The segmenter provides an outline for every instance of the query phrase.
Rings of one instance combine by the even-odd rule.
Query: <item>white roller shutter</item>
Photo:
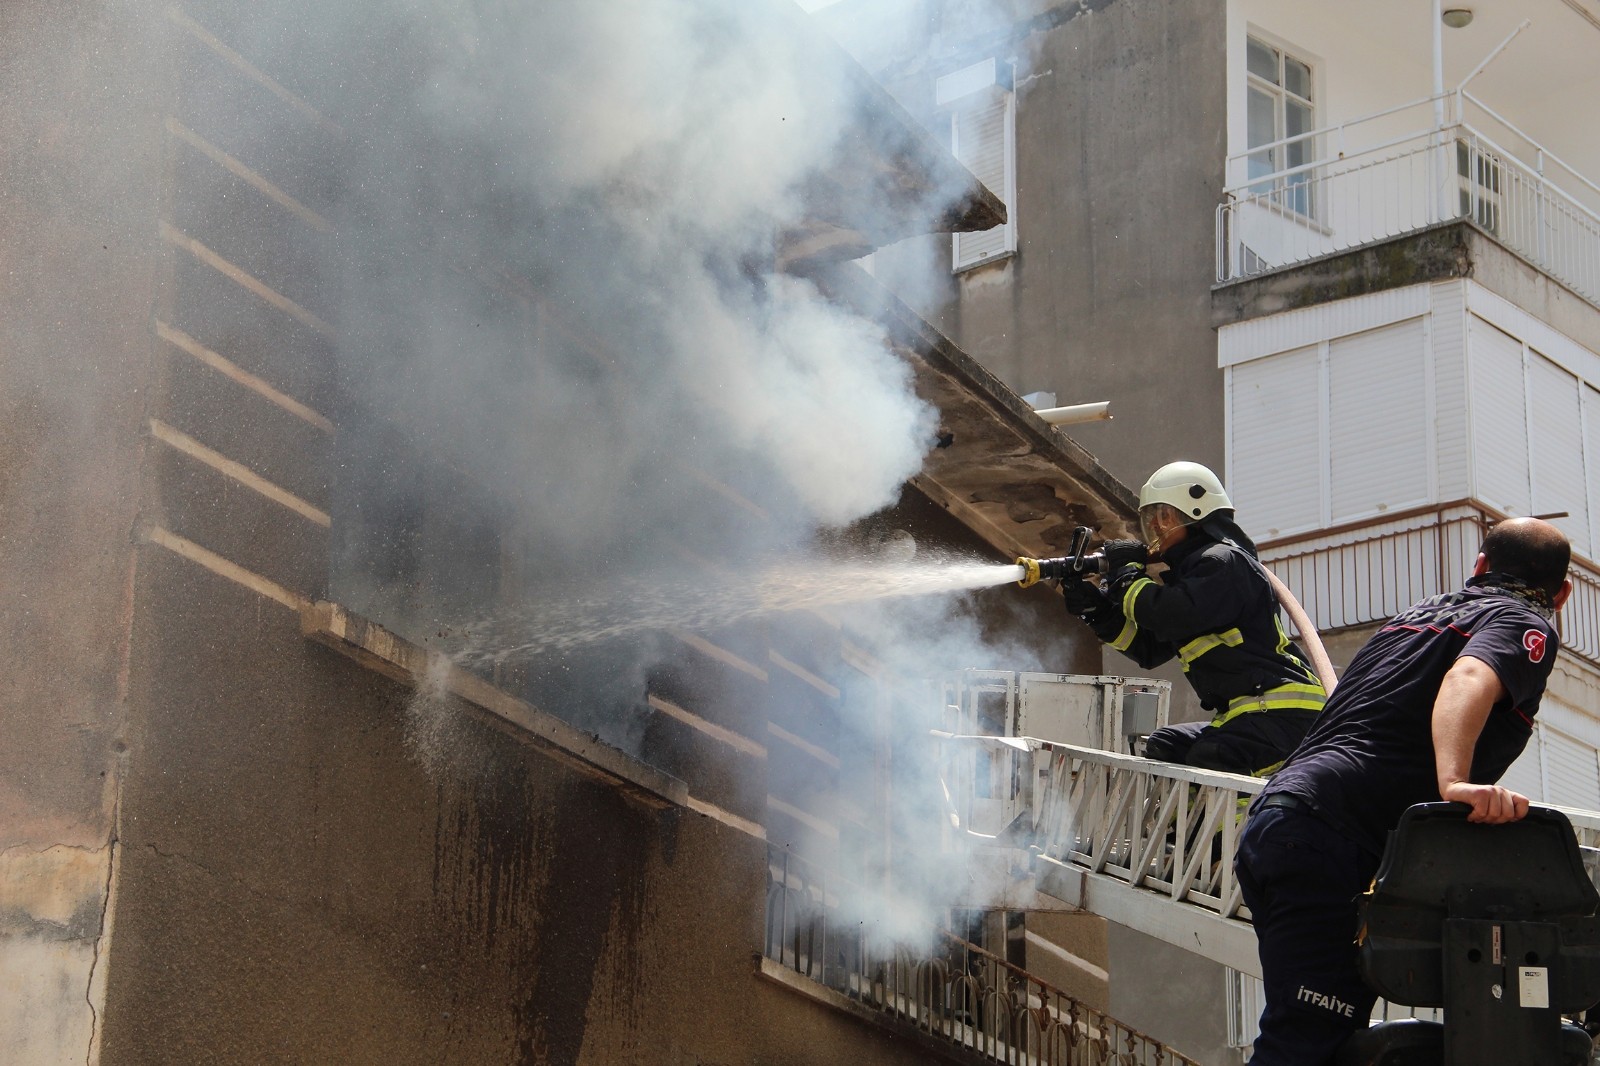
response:
[[[1522,753],[1502,777],[1500,784],[1534,800],[1544,800],[1543,775],[1541,752],[1541,738],[1544,731],[1542,724],[1538,724]]]
[[[1255,537],[1269,538],[1322,525],[1321,506],[1323,458],[1319,435],[1320,378],[1317,347],[1310,347],[1232,366],[1229,375],[1228,414],[1231,436],[1227,487],[1241,517]]]
[[[1575,543],[1574,548],[1593,559],[1600,555],[1600,390],[1586,385],[1582,389],[1582,413],[1584,426],[1586,479],[1590,525],[1590,536],[1588,546],[1580,548]]]
[[[1008,223],[977,233],[956,233],[954,243],[954,265],[958,269],[1015,249],[1013,236],[1015,224],[1011,190],[1011,170],[1014,158],[1012,109],[1014,105],[1014,93],[996,88],[964,98],[954,109],[952,115],[952,145],[955,156],[991,192],[1007,206]]]
[[[1332,341],[1329,346],[1329,401],[1330,517],[1334,523],[1423,503],[1429,499],[1428,419],[1423,320],[1419,318]]]
[[[1545,731],[1545,755],[1549,790],[1546,801],[1557,805],[1575,807],[1587,810],[1600,810],[1600,759],[1594,746],[1562,732],[1547,727]]]
[[[1469,367],[1475,494],[1489,505],[1515,515],[1532,514],[1529,478],[1528,444],[1521,342],[1474,316],[1469,321]]]
[[[1530,352],[1528,371],[1532,489],[1532,514],[1568,513],[1568,517],[1553,520],[1577,546],[1589,544],[1588,490],[1585,481],[1584,443],[1578,378],[1537,353]]]

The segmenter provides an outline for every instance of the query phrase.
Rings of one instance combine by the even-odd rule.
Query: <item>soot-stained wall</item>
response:
[[[102,1061],[110,1063],[310,1061],[393,1062],[823,1062],[832,1054],[879,1062],[914,1061],[852,1022],[755,980],[750,959],[761,948],[766,844],[696,813],[648,809],[532,750],[451,701],[418,708],[415,692],[302,639],[294,613],[180,559],[155,555],[141,571],[133,690],[138,758],[124,793],[125,818]],[[426,766],[407,736],[419,715],[432,716],[437,757]]]

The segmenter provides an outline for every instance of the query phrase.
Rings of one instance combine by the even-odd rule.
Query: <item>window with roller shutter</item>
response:
[[[1547,726],[1545,730],[1544,759],[1548,790],[1545,800],[1556,805],[1592,810],[1600,809],[1600,762],[1594,745]]]
[[[1566,516],[1556,520],[1580,553],[1590,550],[1589,494],[1586,473],[1581,383],[1578,378],[1530,348],[1527,363],[1527,383],[1532,513]]]
[[[1008,222],[986,231],[953,235],[953,269],[960,270],[995,260],[1016,251],[1015,140],[1015,94],[1010,90],[1003,68],[992,57],[938,79],[936,86],[937,103],[950,114],[952,152],[1007,208]]]
[[[1536,801],[1543,801],[1545,797],[1544,788],[1544,769],[1542,756],[1544,729],[1543,723],[1536,723],[1535,729],[1523,751],[1497,783]]]
[[[1246,524],[1269,538],[1403,510],[1429,501],[1432,492],[1424,322],[1417,318],[1229,367],[1228,383],[1229,423],[1229,488]]]
[[[1396,511],[1427,502],[1430,496],[1429,422],[1424,415],[1428,408],[1423,320],[1418,318],[1330,341],[1328,358],[1330,494],[1328,520],[1335,523]]]
[[[1476,496],[1490,506],[1510,514],[1532,514],[1529,476],[1527,412],[1521,341],[1474,316],[1469,321],[1469,341],[1470,407],[1474,438],[1473,457]]]

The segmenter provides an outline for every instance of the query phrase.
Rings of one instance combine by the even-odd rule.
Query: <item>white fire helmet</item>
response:
[[[1163,503],[1173,506],[1190,522],[1195,522],[1220,509],[1232,510],[1234,506],[1217,476],[1207,467],[1194,462],[1180,461],[1167,464],[1155,471],[1140,489],[1139,506],[1141,510],[1154,504]]]

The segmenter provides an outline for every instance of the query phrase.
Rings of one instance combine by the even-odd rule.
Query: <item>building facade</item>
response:
[[[858,608],[835,584],[898,568],[938,586],[943,558],[978,567],[1061,550],[1078,524],[1132,532],[1133,497],[1097,460],[848,259],[908,234],[989,229],[1004,208],[892,101],[783,5],[700,5],[690,26],[651,3],[621,29],[587,4],[542,14],[426,4],[412,9],[201,3],[7,7],[0,19],[6,77],[3,322],[8,684],[0,750],[0,1057],[10,1062],[982,1063],[1024,1052],[1055,1062],[1115,1047],[1150,1061],[1183,1061],[1107,1013],[1111,953],[1101,924],[1021,891],[952,844],[940,786],[942,698],[924,679],[973,667],[1095,673],[1099,656],[1046,591],[996,587],[952,605]],[[709,32],[760,63],[661,64],[639,26],[692,41]],[[703,184],[707,152],[740,131],[764,143],[733,183]],[[820,73],[831,70],[826,110],[794,109]],[[699,142],[714,91],[717,114],[744,120]],[[641,114],[684,118],[670,137]]]

